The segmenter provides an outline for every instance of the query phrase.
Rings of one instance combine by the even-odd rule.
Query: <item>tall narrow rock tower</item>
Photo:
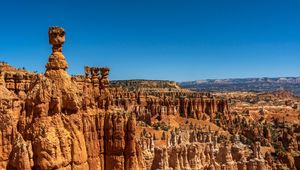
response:
[[[49,27],[48,33],[49,39],[49,43],[52,44],[52,52],[48,60],[48,62],[46,65],[46,71],[45,76],[52,78],[57,78],[61,76],[67,76],[67,74],[65,70],[68,68],[68,64],[62,52],[62,45],[64,44],[65,40],[65,32],[63,28],[54,26],[55,27]]]

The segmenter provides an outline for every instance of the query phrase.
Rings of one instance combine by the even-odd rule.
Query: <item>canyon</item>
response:
[[[129,80],[119,81],[109,81],[110,68],[89,66],[83,67],[83,75],[70,76],[66,70],[69,66],[67,61],[62,51],[62,47],[65,42],[65,30],[60,27],[50,27],[48,31],[49,42],[52,46],[52,51],[45,66],[45,73],[41,74],[23,69],[17,69],[4,62],[0,62],[0,169],[17,170],[46,170],[51,169],[70,170],[197,170],[271,170],[300,169],[300,121],[299,98],[285,91],[259,93],[253,92],[198,92],[180,87],[176,82],[168,81]]]

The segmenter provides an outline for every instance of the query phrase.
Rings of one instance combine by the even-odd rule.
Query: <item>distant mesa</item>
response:
[[[13,170],[72,170],[213,170],[267,170],[300,169],[300,159],[300,128],[299,99],[291,94],[283,91],[268,93],[241,92],[223,93],[196,92],[192,90],[206,89],[221,91],[229,88],[247,90],[251,88],[260,87],[271,90],[272,84],[282,85],[287,81],[296,81],[292,78],[282,79],[247,79],[213,80],[190,82],[179,84],[173,81],[151,80],[131,80],[109,81],[110,68],[99,66],[85,66],[82,70],[84,74],[71,76],[67,73],[68,64],[63,52],[66,35],[64,28],[55,26],[48,29],[49,43],[53,46],[43,74],[15,68],[4,62],[0,62],[0,169]]]
[[[279,77],[277,78],[248,78],[226,79],[220,79],[201,80],[184,82],[180,82],[179,85],[183,87],[191,90],[200,91],[225,91],[223,92],[229,91],[227,92],[234,91],[249,91],[264,92],[268,92],[280,90],[285,90],[293,92],[295,95],[300,96],[300,77]]]

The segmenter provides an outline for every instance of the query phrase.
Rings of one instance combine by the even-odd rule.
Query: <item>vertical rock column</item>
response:
[[[136,120],[133,116],[123,112],[119,111],[112,111],[106,114],[104,124],[104,128],[105,160],[105,169],[112,170],[138,170],[143,168],[142,165],[141,154],[136,142],[135,136],[136,134]]]
[[[65,40],[65,32],[63,28],[59,27],[50,27],[48,31],[49,39],[49,43],[53,45],[51,54],[46,65],[46,76],[50,76],[51,72],[51,70],[65,70],[68,68],[68,64],[63,54],[62,53],[62,45],[64,44]]]

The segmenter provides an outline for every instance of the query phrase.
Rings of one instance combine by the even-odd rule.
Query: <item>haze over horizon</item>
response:
[[[0,18],[2,22],[0,29],[0,61],[5,61],[16,67],[24,67],[31,71],[45,72],[44,66],[51,52],[51,47],[48,43],[48,27],[55,25],[64,27],[66,31],[66,42],[63,48],[63,52],[69,64],[68,73],[73,74],[84,74],[84,65],[99,66],[107,66],[111,68],[110,79],[144,79],[186,81],[209,79],[243,78],[254,77],[300,77],[300,24],[299,20],[300,14],[300,2],[289,0],[285,1],[281,0],[266,1],[214,0],[208,2],[192,0],[185,1],[173,0],[166,0],[162,2],[157,0],[147,1],[126,1],[114,0],[109,2],[103,1],[75,1],[71,3],[54,0],[50,1],[21,1],[13,0],[1,2],[0,11]]]

